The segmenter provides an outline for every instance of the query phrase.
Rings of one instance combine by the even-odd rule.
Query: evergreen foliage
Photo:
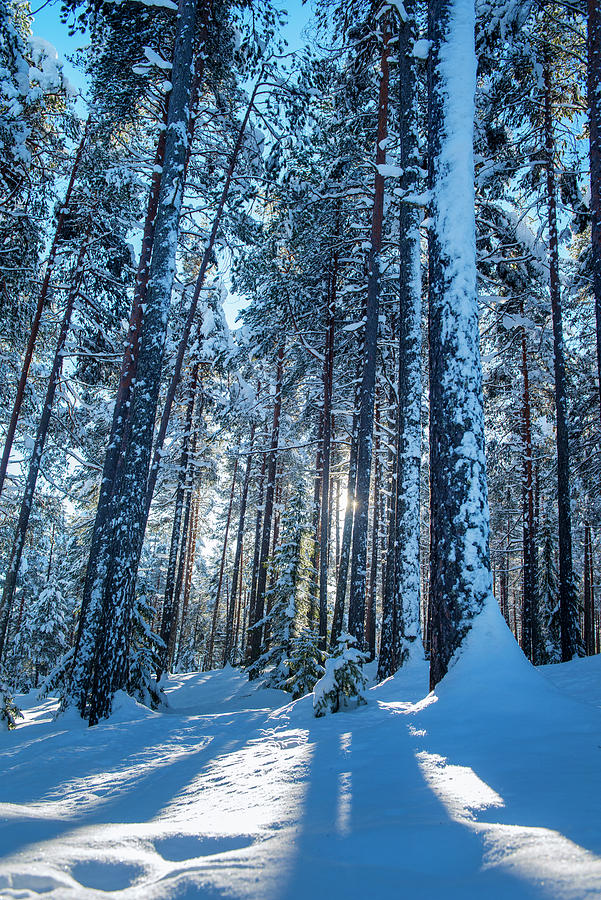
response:
[[[366,681],[362,666],[368,659],[367,655],[359,650],[355,636],[344,633],[339,636],[335,653],[325,660],[325,672],[314,688],[313,707],[315,716],[320,717],[343,710],[352,709],[367,703],[365,695]]]

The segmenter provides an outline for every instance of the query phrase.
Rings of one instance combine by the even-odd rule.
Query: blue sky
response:
[[[74,36],[69,35],[67,26],[60,21],[60,0],[52,0],[34,15],[33,34],[45,39],[54,45],[63,64],[65,73],[70,81],[78,88],[84,88],[84,80],[82,74],[66,58],[75,53],[80,47],[85,46],[87,39],[84,34],[78,33]],[[288,25],[284,32],[289,45],[290,50],[299,49],[303,43],[301,32],[311,17],[311,11],[309,2],[303,5],[300,0],[289,0],[289,2],[276,4],[288,12]],[[33,12],[42,4],[43,0],[33,0],[32,5]]]
[[[68,27],[60,21],[60,0],[52,0],[46,6],[34,15],[33,32],[35,36],[43,38],[53,44],[64,67],[65,74],[71,83],[78,89],[85,90],[85,80],[82,73],[66,58],[73,55],[88,42],[85,34],[78,33],[73,36],[69,35]],[[288,11],[288,25],[284,31],[290,50],[298,50],[303,44],[302,30],[312,16],[309,3],[303,5],[300,0],[293,0],[287,4],[278,4]],[[230,327],[236,327],[236,315],[245,304],[240,297],[230,294],[224,305],[224,311]],[[33,2],[31,7],[35,12],[36,6]]]

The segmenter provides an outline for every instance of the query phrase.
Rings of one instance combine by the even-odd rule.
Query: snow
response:
[[[128,898],[246,898],[284,900],[397,896],[400,884],[404,897],[458,900],[598,897],[601,893],[601,820],[597,811],[600,794],[601,656],[536,670],[527,663],[507,629],[499,627],[498,612],[491,604],[475,621],[464,650],[434,694],[427,694],[427,666],[418,660],[366,694],[368,705],[316,720],[311,695],[289,704],[287,694],[258,687],[237,670],[174,676],[168,682],[169,709],[156,714],[120,694],[111,720],[90,729],[72,712],[54,720],[55,701],[20,696],[26,718],[14,732],[0,734],[0,758],[3,763],[1,897],[95,898],[101,895]]]
[[[432,45],[432,41],[425,39],[421,39],[414,42],[412,50],[412,56],[417,59],[423,60],[427,60]]]

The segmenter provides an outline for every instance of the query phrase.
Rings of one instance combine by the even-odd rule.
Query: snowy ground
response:
[[[26,719],[16,732],[0,734],[1,785],[0,798],[0,897],[133,898],[254,898],[258,900],[363,898],[601,898],[601,657],[533,671],[509,642],[480,634],[436,694],[426,698],[426,670],[418,666],[370,691],[368,707],[318,720],[312,717],[310,697],[286,706],[287,694],[253,688],[234,670],[174,677],[170,686],[171,713],[154,714],[125,699],[110,722],[88,730],[72,715],[52,720],[54,703],[25,698]]]

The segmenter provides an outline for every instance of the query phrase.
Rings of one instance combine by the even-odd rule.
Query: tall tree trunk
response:
[[[187,561],[186,552],[191,525],[192,507],[194,488],[195,469],[191,459],[188,461],[181,543],[177,572],[174,590],[173,612],[167,645],[169,670],[172,669],[175,656],[176,639],[178,631],[179,613]],[[196,453],[196,435],[195,433],[191,458]]]
[[[317,601],[319,589],[320,544],[319,533],[322,481],[323,451],[323,411],[320,410],[317,426],[317,446],[313,487],[313,499],[311,533],[313,543],[310,561],[310,590],[308,617],[308,626],[311,631],[315,628],[317,617]]]
[[[89,244],[89,235],[82,242],[76,263],[72,287],[68,296],[63,316],[53,363],[49,378],[44,402],[29,466],[28,475],[12,546],[10,559],[0,604],[0,660],[4,652],[9,620],[12,610],[17,579],[39,472],[48,432],[55,397],[60,378],[65,347],[75,303],[78,296],[84,272],[84,263]]]
[[[363,370],[360,390],[357,465],[349,605],[349,631],[357,640],[360,647],[364,644],[365,594],[366,572],[368,515],[371,470],[376,371],[376,361],[381,273],[380,269],[384,208],[384,176],[379,168],[386,162],[386,139],[388,134],[389,52],[389,41],[391,36],[389,16],[385,14],[380,21],[382,43],[381,47],[376,148],[376,168],[369,257],[368,262],[367,306],[365,317],[363,355]]]
[[[432,689],[444,677],[452,659],[484,605],[493,602],[489,554],[489,520],[485,466],[483,405],[477,305],[474,198],[473,132],[476,65],[474,42],[474,0],[432,0],[429,9],[429,37],[432,43],[429,59],[428,133],[429,137],[429,176],[432,195],[431,215],[433,223],[429,231],[430,355],[431,584],[432,630],[430,681]]]
[[[595,655],[595,636],[594,603],[593,570],[591,530],[591,526],[587,523],[585,526],[584,547],[584,642],[587,655]]]
[[[178,470],[178,481],[174,506],[169,556],[166,577],[160,636],[164,643],[164,647],[161,652],[158,677],[169,668],[169,640],[173,625],[175,607],[174,598],[178,554],[184,554],[185,540],[182,529],[182,525],[187,484],[191,443],[194,419],[194,409],[196,404],[200,365],[198,360],[193,367],[188,388],[188,397],[182,446]]]
[[[388,677],[412,655],[423,658],[420,619],[420,478],[421,456],[421,304],[420,213],[414,206],[402,202],[400,212],[399,285],[398,407],[397,428],[397,462],[390,524],[389,552],[391,556],[392,582],[386,585],[387,593],[393,592],[388,604],[387,628],[383,621],[381,657],[378,678]],[[419,147],[418,142],[419,127],[417,101],[418,92],[417,63],[411,51],[418,36],[415,2],[410,0],[405,6],[408,17],[399,37],[400,120],[402,188],[410,194],[418,190]]]
[[[349,463],[345,510],[339,559],[335,603],[330,638],[330,649],[335,649],[338,638],[342,632],[344,616],[344,612],[352,538],[355,500],[357,465],[357,452],[359,417],[358,412],[358,398],[359,394],[357,388],[353,414],[349,458]]]
[[[556,430],[558,497],[560,608],[561,642],[562,661],[569,661],[576,655],[582,655],[583,649],[578,624],[578,604],[573,570],[572,551],[570,481],[570,469],[567,402],[567,383],[564,350],[561,291],[560,287],[553,129],[550,67],[546,59],[543,69],[544,91],[544,129],[548,212],[550,285],[554,346],[554,373],[557,426]]]
[[[540,662],[541,647],[538,625],[536,583],[536,554],[534,520],[533,463],[533,452],[531,426],[530,394],[526,331],[524,326],[520,326],[522,377],[522,439],[523,443],[522,470],[522,487],[523,509],[522,513],[523,533],[523,594],[521,647],[527,657],[536,665]],[[522,302],[520,311],[523,318],[524,312]]]
[[[327,643],[327,593],[328,571],[328,538],[330,526],[330,478],[332,419],[331,412],[333,388],[335,316],[337,269],[337,256],[334,255],[329,281],[326,335],[323,374],[324,395],[323,408],[322,476],[321,481],[321,509],[319,571],[319,645],[325,651]]]
[[[172,287],[174,276],[185,165],[188,145],[196,0],[180,0],[179,18],[174,56],[165,153],[151,264],[130,413],[130,438],[116,483],[111,546],[108,569],[103,588],[102,628],[98,632],[88,721],[93,724],[110,714],[113,692],[124,687],[127,680],[129,656],[128,652],[135,578],[144,535],[146,489],[159,391]]]
[[[39,330],[42,315],[47,299],[62,231],[66,216],[70,213],[70,203],[77,176],[90,130],[90,124],[89,119],[86,124],[74,158],[66,193],[57,218],[57,222],[49,252],[37,306],[31,326],[26,350],[5,440],[2,458],[0,462],[0,495],[4,487],[10,455],[25,391],[30,366]]]
[[[234,638],[234,615],[238,594],[238,585],[240,581],[243,541],[250,476],[252,468],[252,454],[256,427],[254,421],[250,428],[249,446],[240,503],[237,534],[232,576],[232,586],[226,626],[226,636],[224,654],[224,665],[228,663],[233,664]]]
[[[181,620],[179,624],[179,634],[177,646],[177,653],[175,659],[175,667],[178,668],[185,637],[192,583],[198,525],[199,509],[198,496],[191,498],[192,507],[191,516],[191,523],[189,531],[185,559],[185,573],[184,582]]]
[[[257,624],[263,619],[264,612],[266,583],[275,487],[275,480],[277,465],[277,452],[279,441],[279,433],[282,398],[284,347],[283,342],[278,349],[276,371],[276,380],[272,431],[269,458],[267,468],[267,480],[265,492],[265,504],[261,544],[257,577],[257,586],[255,603],[252,619],[249,623],[250,632],[249,637],[249,663],[256,662],[261,654],[262,637],[263,627]]]
[[[592,280],[595,308],[598,384],[600,408],[601,414],[601,11],[597,0],[588,0],[588,91],[590,155],[591,211],[591,246]]]
[[[204,284],[206,273],[213,257],[213,250],[221,221],[223,211],[240,153],[243,147],[246,129],[262,77],[262,72],[255,85],[246,110],[229,163],[223,188],[213,219],[212,227],[205,248],[185,324],[179,343],[174,368],[167,392],[155,443],[155,447],[152,464],[148,478],[146,492],[146,519],[150,509],[161,459],[161,455],[185,355],[188,347],[192,327],[196,314],[198,303]]]
[[[260,473],[258,481],[257,505],[251,578],[251,587],[249,600],[248,623],[244,630],[244,634],[251,623],[255,621],[255,612],[259,567],[261,538],[264,507],[263,503],[265,488],[265,482],[267,466],[267,454],[262,452],[262,460]],[[245,643],[243,638],[243,645],[244,649],[243,657],[247,666],[252,661],[250,657],[251,648],[250,639]]]
[[[104,460],[99,495],[87,564],[72,665],[70,691],[82,713],[85,708],[94,649],[96,617],[103,581],[105,576],[109,541],[106,532],[113,498],[118,462],[124,449],[125,426],[130,408],[129,403],[138,351],[143,307],[146,296],[164,156],[166,128],[162,128],[158,139],[134,290],[134,294],[128,328],[128,338],[121,366],[119,384],[113,412],[110,436]]]
[[[371,556],[370,573],[368,589],[365,628],[365,641],[370,660],[375,659],[376,641],[376,617],[378,558],[379,542],[380,483],[381,473],[380,446],[380,415],[378,399],[376,397],[375,412],[374,482],[373,491],[373,506]]]
[[[234,499],[239,458],[237,455],[235,460],[225,526],[222,552],[213,612],[212,624],[204,668],[208,670],[212,668],[213,663],[214,647],[217,628],[221,595],[226,559],[228,538]]]

